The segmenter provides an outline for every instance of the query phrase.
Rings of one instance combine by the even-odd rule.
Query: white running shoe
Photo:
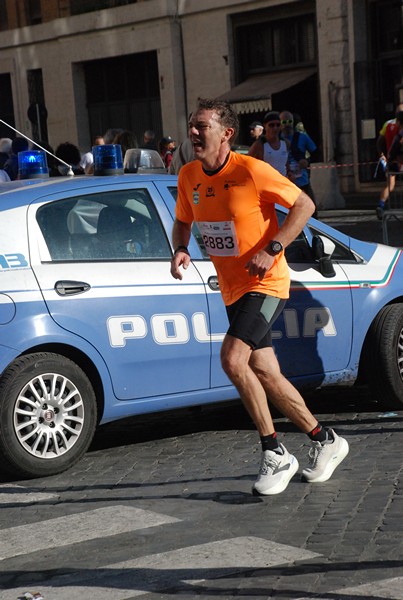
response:
[[[342,462],[349,452],[349,445],[345,439],[337,435],[334,431],[330,429],[335,441],[329,441],[322,443],[315,441],[311,441],[311,447],[309,451],[309,466],[302,471],[302,476],[309,482],[315,483],[327,481],[332,475],[337,466]]]
[[[271,495],[278,494],[285,490],[289,482],[298,469],[298,462],[296,458],[287,451],[283,444],[280,444],[283,454],[268,450],[263,451],[258,478],[253,486],[252,490],[255,495]]]

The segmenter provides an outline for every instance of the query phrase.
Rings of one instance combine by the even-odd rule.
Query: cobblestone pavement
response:
[[[327,484],[307,484],[296,475],[281,495],[263,498],[250,494],[261,454],[256,433],[240,404],[179,411],[127,420],[100,428],[90,451],[78,465],[62,475],[30,481],[3,481],[0,485],[0,600],[15,600],[27,591],[42,593],[44,600],[108,598],[127,600],[143,596],[146,600],[178,598],[287,598],[366,599],[403,598],[403,530],[402,435],[403,411],[387,412],[370,398],[366,390],[318,392],[308,402],[322,423],[333,427],[350,443],[350,453]],[[281,439],[298,458],[302,470],[307,458],[307,438],[278,416],[275,423]]]

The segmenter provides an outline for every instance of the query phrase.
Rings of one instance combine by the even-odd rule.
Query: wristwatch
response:
[[[174,251],[174,255],[176,255],[179,251],[184,252],[189,255],[191,254],[189,252],[187,246],[181,245],[178,245]]]
[[[283,244],[280,242],[276,240],[272,240],[269,245],[270,251],[270,253],[274,255],[278,255],[283,249]]]

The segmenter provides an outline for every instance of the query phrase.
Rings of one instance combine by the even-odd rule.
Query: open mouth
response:
[[[194,151],[198,151],[202,150],[204,146],[203,145],[201,141],[197,140],[192,140],[193,149]]]

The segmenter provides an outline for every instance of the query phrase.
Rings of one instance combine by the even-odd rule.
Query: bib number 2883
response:
[[[235,228],[233,221],[224,221],[222,222],[197,222],[198,227],[208,254],[216,256],[239,256],[239,250]]]

